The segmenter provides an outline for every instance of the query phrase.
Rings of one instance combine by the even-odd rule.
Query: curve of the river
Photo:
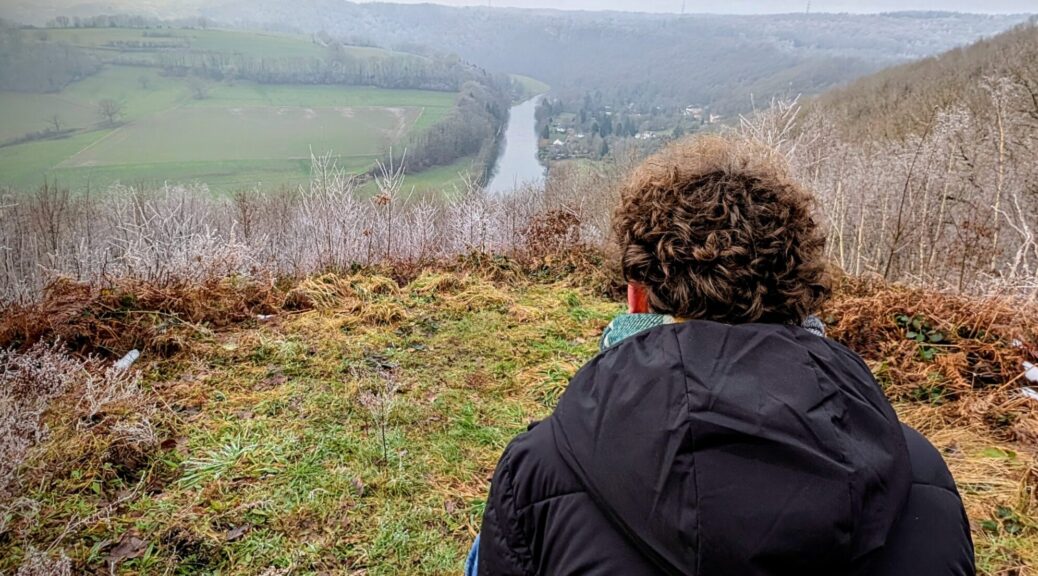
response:
[[[538,159],[538,136],[536,132],[535,111],[543,96],[537,96],[511,108],[509,120],[493,177],[486,187],[487,191],[493,194],[503,194],[511,192],[524,184],[538,185],[544,181],[545,169]]]

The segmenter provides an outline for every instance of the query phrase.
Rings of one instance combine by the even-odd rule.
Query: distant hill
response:
[[[1008,77],[1014,79],[1024,91],[1028,91],[1038,120],[1038,24],[1032,21],[990,38],[928,58],[884,70],[822,95],[806,106],[811,113],[824,113],[849,139],[898,138],[924,131],[935,110],[963,106],[976,114],[991,103],[984,87],[984,78]]]
[[[453,54],[495,72],[528,75],[550,84],[556,96],[569,100],[600,92],[602,101],[636,103],[644,108],[700,105],[726,116],[752,108],[751,96],[761,103],[776,95],[820,93],[889,66],[927,57],[1001,32],[1027,19],[1019,15],[988,16],[939,12],[914,12],[868,15],[834,14],[797,14],[746,16],[652,14],[473,7],[461,8],[428,4],[354,3],[341,0],[231,0],[171,2],[114,0],[94,4],[68,0],[13,1],[0,7],[0,16],[23,21],[65,14],[72,16],[119,12],[178,18],[200,17],[241,27],[328,34],[356,42],[420,53]]]
[[[219,21],[257,24],[274,22],[313,32],[324,30],[335,36],[361,37],[377,45],[412,50],[422,46],[439,53],[451,53],[495,71],[529,75],[549,83],[557,96],[570,99],[599,91],[605,100],[674,107],[698,103],[726,116],[751,108],[751,96],[762,102],[775,95],[819,93],[891,65],[929,56],[1003,31],[1024,20],[1023,16],[992,16],[921,12],[877,15],[801,14],[758,16],[676,15],[446,7],[437,5],[357,4],[335,0],[302,0],[288,4],[275,0],[231,0],[205,8],[204,15]]]

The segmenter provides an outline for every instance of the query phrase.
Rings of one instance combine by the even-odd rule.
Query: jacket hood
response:
[[[866,366],[848,349],[797,327],[773,325],[729,325],[694,321],[656,328],[633,337],[596,357],[575,376],[551,419],[558,451],[599,507],[663,573],[699,576],[850,573],[856,561],[883,545],[907,497],[911,481],[909,458],[899,420]]]

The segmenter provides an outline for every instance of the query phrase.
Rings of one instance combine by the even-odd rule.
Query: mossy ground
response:
[[[28,541],[44,544],[56,540],[69,524],[88,518],[61,541],[60,547],[89,571],[104,572],[111,547],[131,531],[148,545],[139,556],[120,563],[121,573],[258,574],[273,566],[295,573],[456,574],[479,527],[488,481],[502,448],[531,421],[545,417],[574,371],[596,351],[598,334],[619,307],[578,288],[557,284],[493,285],[469,276],[427,275],[399,290],[393,282],[369,278],[361,285],[342,282],[318,301],[322,309],[281,317],[191,345],[191,351],[175,362],[151,365],[146,381],[164,405],[173,436],[151,462],[144,488],[110,515],[92,516],[135,487],[135,481],[71,463],[27,496],[42,503],[37,523],[26,534]],[[362,392],[378,388],[387,371],[401,384],[386,426],[387,450],[383,451],[378,421],[357,401]],[[68,447],[67,441],[85,442],[85,438],[55,433],[42,459],[91,451],[89,446]],[[21,554],[8,547],[1,565],[10,570]]]
[[[479,528],[489,480],[502,448],[530,422],[549,414],[573,373],[597,351],[597,336],[621,306],[573,283],[521,281],[498,283],[458,273],[426,273],[402,288],[387,278],[325,276],[311,279],[297,288],[317,309],[280,315],[194,341],[173,360],[142,362],[147,394],[158,407],[162,446],[136,471],[121,470],[99,454],[112,452],[57,405],[48,419],[52,431],[23,476],[32,480],[24,497],[35,503],[14,510],[7,535],[0,536],[0,572],[12,573],[31,542],[38,549],[62,550],[72,558],[77,572],[139,574],[459,574],[467,549]],[[901,402],[898,411],[932,438],[950,463],[971,512],[980,570],[985,574],[1023,574],[1038,563],[1038,529],[1034,517],[1035,458],[1025,446],[1001,441],[983,429],[965,430],[946,426],[939,406]],[[388,379],[400,387],[384,423],[360,401],[366,394],[386,389]]]

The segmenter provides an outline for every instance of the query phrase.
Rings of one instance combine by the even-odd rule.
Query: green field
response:
[[[318,108],[250,106],[229,108],[219,107],[198,108],[180,107],[146,117],[111,132],[62,163],[58,168],[69,168],[108,165],[203,161],[212,159],[237,160],[309,158],[309,149],[319,152],[331,149],[344,156],[375,158],[381,148],[406,133],[422,110],[413,108]]]
[[[539,80],[527,76],[516,74],[510,74],[511,79],[522,87],[524,93],[522,99],[524,100],[547,92],[551,89],[549,85]]]
[[[469,158],[464,158],[449,165],[430,168],[419,172],[406,175],[401,191],[402,196],[410,200],[417,200],[431,195],[437,197],[454,197],[465,191],[465,179],[473,170],[473,160]],[[361,193],[367,195],[372,195],[378,192],[376,183],[368,180],[360,189]]]
[[[418,90],[399,90],[362,86],[305,85],[265,85],[247,81],[209,82],[205,98],[196,98],[189,79],[163,76],[158,68],[109,63],[98,73],[69,85],[58,94],[37,94],[0,91],[0,144],[51,127],[55,115],[63,130],[73,130],[67,137],[0,147],[0,184],[21,190],[32,189],[48,178],[77,189],[102,189],[118,181],[125,184],[200,181],[218,193],[244,187],[268,188],[303,183],[308,179],[310,154],[333,153],[342,167],[359,173],[370,169],[386,147],[404,141],[409,134],[426,129],[453,109],[455,93]],[[318,57],[325,49],[305,37],[211,30],[176,30],[173,38],[144,38],[141,30],[113,29],[48,29],[49,41],[59,40],[94,51],[110,62],[114,54],[137,58],[149,52],[122,53],[106,47],[108,42],[138,40],[160,42],[189,41],[192,49],[264,56]],[[450,187],[463,163],[412,176],[413,185],[424,188]],[[121,118],[112,126],[98,115],[98,103],[108,98],[122,104]],[[411,57],[377,48],[350,48],[370,58]]]

